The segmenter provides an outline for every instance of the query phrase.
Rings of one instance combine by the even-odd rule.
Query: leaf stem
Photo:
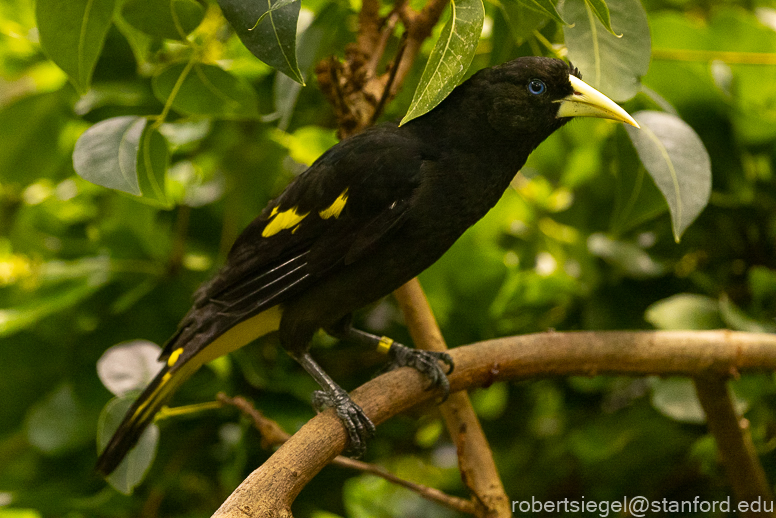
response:
[[[534,30],[533,33],[534,38],[538,41],[548,50],[554,55],[559,58],[562,57],[562,53],[552,45],[552,44],[539,30]]]
[[[173,102],[186,78],[194,66],[197,62],[196,53],[194,53],[182,71],[175,83],[161,113],[156,118],[151,128],[155,130],[159,128],[166,119],[172,107]]]

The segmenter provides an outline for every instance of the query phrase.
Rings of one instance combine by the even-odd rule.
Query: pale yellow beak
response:
[[[570,75],[569,80],[574,90],[572,94],[558,101],[560,105],[557,117],[592,117],[608,119],[627,123],[639,129],[639,124],[624,110],[613,101],[577,77]]]

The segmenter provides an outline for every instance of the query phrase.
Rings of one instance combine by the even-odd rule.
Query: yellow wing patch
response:
[[[348,188],[346,188],[335,200],[330,206],[323,210],[319,211],[319,216],[323,219],[328,219],[332,217],[338,218],[345,206],[347,202],[348,198]]]
[[[271,220],[267,224],[262,232],[262,237],[269,237],[276,234],[282,230],[296,227],[309,213],[300,214],[296,212],[296,207],[281,212],[275,207],[270,215]]]
[[[182,347],[173,351],[170,355],[166,364],[170,367],[172,367],[177,361],[180,356],[183,352],[183,348]]]

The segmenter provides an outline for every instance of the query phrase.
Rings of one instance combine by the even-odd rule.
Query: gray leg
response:
[[[347,339],[373,347],[388,355],[390,362],[384,370],[391,370],[405,366],[411,367],[417,370],[427,377],[430,381],[428,389],[439,387],[443,390],[443,400],[447,399],[450,389],[449,382],[446,375],[453,371],[454,365],[452,358],[445,352],[436,352],[409,348],[386,337],[381,337],[355,329],[350,325],[349,318],[341,322],[334,328],[327,331],[337,338]],[[449,370],[445,373],[439,365],[439,360],[447,365]]]
[[[350,449],[357,456],[361,456],[366,448],[366,440],[375,434],[375,426],[359,406],[352,401],[347,392],[337,385],[314,360],[308,351],[298,354],[292,353],[292,355],[315,380],[323,390],[313,393],[313,404],[319,412],[328,407],[333,408],[347,430],[350,441]]]

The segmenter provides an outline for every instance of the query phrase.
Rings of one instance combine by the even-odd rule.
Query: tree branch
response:
[[[450,395],[447,401],[440,406],[440,411],[445,421],[446,426],[457,449],[459,469],[463,481],[468,488],[476,504],[475,513],[477,517],[512,517],[509,499],[506,494],[497,470],[489,444],[472,406],[467,392],[461,391]],[[393,293],[405,317],[405,322],[417,348],[440,352],[448,350],[441,332],[420,284],[416,277]]]
[[[341,467],[375,475],[399,486],[409,489],[424,498],[459,512],[469,514],[475,514],[474,506],[470,501],[449,495],[435,488],[402,479],[378,465],[365,462],[340,455],[332,460],[331,464]],[[262,448],[267,449],[284,444],[291,436],[274,421],[266,417],[247,400],[240,396],[230,397],[223,393],[218,393],[217,399],[221,404],[235,407],[252,420],[254,427],[260,432]]]
[[[407,0],[395,0],[394,9],[384,20],[379,17],[379,4],[373,0],[365,1],[359,14],[359,29],[355,44],[348,46],[344,62],[331,58],[321,61],[316,68],[316,75],[320,89],[331,103],[338,121],[338,135],[343,138],[357,133],[373,124],[383,106],[394,97],[401,87],[417,56],[425,39],[429,36],[448,4],[448,0],[429,0],[421,11],[417,12],[407,5]],[[395,57],[387,72],[379,73],[377,68],[383,57],[389,39],[393,34],[397,19],[401,21],[406,30],[401,53]]]
[[[694,382],[698,397],[706,415],[709,429],[714,437],[734,493],[739,502],[752,502],[757,500],[774,501],[774,496],[752,442],[747,419],[737,416],[725,379],[717,377],[695,377]],[[742,516],[773,516],[773,513],[748,511]]]
[[[776,370],[776,335],[745,333],[722,330],[693,332],[673,331],[541,333],[493,340],[456,348],[450,351],[457,368],[449,377],[452,391],[488,386],[497,381],[545,376],[556,376],[613,374],[641,376],[656,374],[664,375],[725,377],[744,370]],[[344,449],[348,435],[333,410],[327,410],[309,421],[241,484],[213,515],[218,518],[291,517],[290,505],[310,479]],[[424,391],[426,381],[420,373],[407,367],[381,375],[355,390],[351,396],[377,425],[418,404],[440,396],[438,391]]]

